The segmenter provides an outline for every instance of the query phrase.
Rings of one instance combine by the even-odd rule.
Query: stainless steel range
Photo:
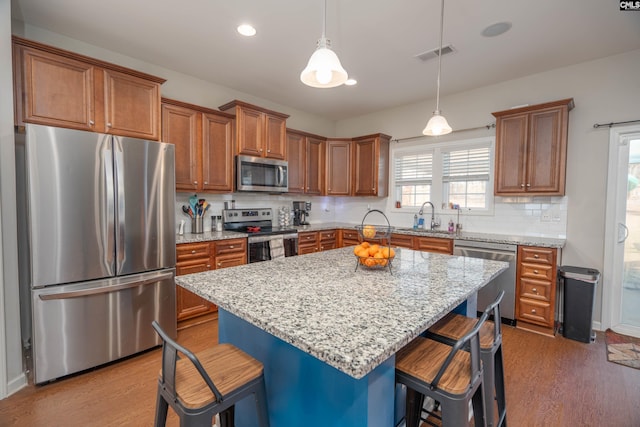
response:
[[[296,228],[282,228],[273,226],[273,213],[271,208],[257,208],[255,209],[233,209],[223,210],[223,228],[226,230],[248,233],[248,262],[251,263],[271,260],[276,258],[294,256],[298,254],[298,234]]]

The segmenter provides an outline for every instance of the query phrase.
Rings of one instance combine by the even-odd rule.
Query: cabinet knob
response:
[[[192,250],[191,253],[194,254],[197,252],[194,250]]]
[[[107,127],[112,127],[112,125],[109,121],[109,123],[107,123]]]
[[[198,181],[194,181],[194,184],[197,185],[198,183]]]
[[[261,148],[260,147],[259,152],[263,152],[263,149]]]
[[[537,270],[533,270],[534,275],[535,274],[539,274],[539,271]]]
[[[525,184],[522,184],[520,185],[522,189],[523,188],[525,187]]]
[[[208,181],[206,181],[205,180],[204,185],[208,185]]]
[[[90,120],[89,123],[92,127],[95,123],[93,120]]]
[[[267,153],[270,153],[272,151],[269,149],[268,148]]]
[[[230,249],[234,249],[234,245],[230,245]]]
[[[534,254],[534,258],[538,259],[539,257],[539,255],[538,254]]]
[[[211,268],[211,265],[207,264],[206,268],[207,266],[207,269],[209,269]]]
[[[538,293],[537,288],[532,288],[532,292],[533,292],[537,294]]]
[[[532,184],[528,183],[527,182],[526,187],[531,187],[531,185]]]
[[[221,267],[221,263],[219,261],[217,264],[218,267]]]
[[[531,312],[532,314],[536,314],[536,309],[532,309]]]

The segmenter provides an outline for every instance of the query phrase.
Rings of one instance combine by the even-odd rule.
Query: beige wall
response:
[[[640,85],[638,74],[640,67],[640,50],[534,75],[441,98],[440,105],[446,118],[455,130],[485,125],[494,121],[490,113],[523,104],[533,104],[573,97],[576,105],[570,113],[566,195],[568,200],[567,242],[563,252],[562,264],[597,268],[603,273],[606,187],[607,179],[609,133],[607,128],[594,129],[592,124],[640,119]],[[342,136],[360,135],[375,129],[398,138],[420,135],[435,106],[434,100],[401,107],[338,122],[335,133]],[[601,314],[602,287],[599,288],[593,320],[599,321]],[[448,138],[469,137],[486,134],[485,130],[455,134]],[[443,71],[443,86],[446,86],[446,67]]]

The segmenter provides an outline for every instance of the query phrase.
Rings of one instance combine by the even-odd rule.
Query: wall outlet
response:
[[[541,216],[540,218],[541,222],[551,222],[552,220],[552,214],[551,210],[544,210],[546,211],[542,211]]]

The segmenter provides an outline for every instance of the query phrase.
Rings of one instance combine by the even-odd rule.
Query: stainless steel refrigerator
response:
[[[170,144],[88,132],[29,124],[16,137],[16,154],[21,312],[23,344],[32,358],[34,383],[41,383],[125,357],[161,344],[150,323],[156,319],[171,335],[176,336],[175,265],[175,192],[174,147]]]

